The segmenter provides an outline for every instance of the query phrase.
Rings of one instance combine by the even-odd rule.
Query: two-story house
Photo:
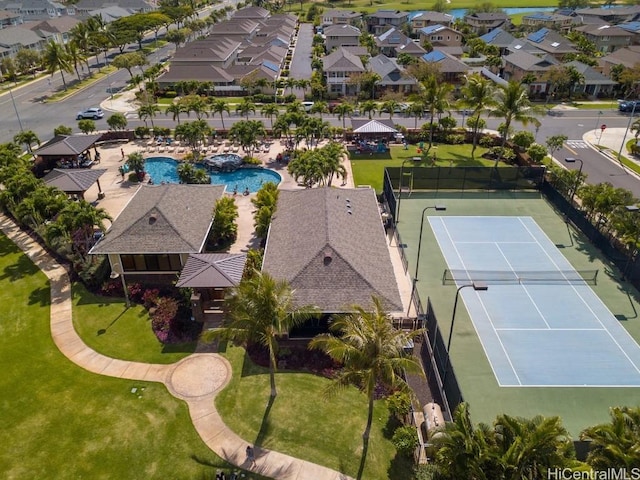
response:
[[[536,12],[522,16],[522,25],[532,29],[538,29],[544,27],[564,32],[568,31],[577,21],[577,17],[575,17],[549,12]]]
[[[79,0],[74,6],[78,15],[85,16],[91,15],[94,11],[112,6],[117,6],[128,11],[130,13],[149,13],[157,8],[154,2],[143,0],[119,0],[115,2],[111,0]]]
[[[506,53],[506,49],[510,46],[515,39],[513,35],[506,31],[501,28],[497,28],[481,36],[480,39],[488,45],[496,46],[500,50],[500,55],[504,55]]]
[[[329,9],[322,13],[321,25],[324,27],[331,25],[348,25],[359,26],[362,21],[362,14],[358,12],[338,9]]]
[[[450,26],[454,23],[454,18],[452,15],[445,13],[433,11],[424,11],[426,12],[421,12],[411,18],[410,22],[411,30],[412,32],[416,32],[421,29],[430,25],[441,25]]]
[[[325,36],[325,47],[327,52],[330,52],[336,48],[347,46],[358,46],[361,32],[358,28],[348,24],[342,25],[331,25],[325,28],[324,32]]]
[[[583,33],[587,40],[594,43],[599,52],[606,54],[630,45],[634,34],[624,29],[617,26],[605,25],[585,25],[575,28],[575,30]]]
[[[398,92],[408,94],[416,90],[417,84],[417,80],[413,77],[407,74],[404,68],[397,64],[396,59],[380,54],[370,59],[369,64],[370,70],[380,76],[380,80],[376,84],[377,89],[382,95],[385,92]]]
[[[364,73],[366,70],[360,57],[348,51],[347,49],[340,47],[328,55],[323,58],[323,70],[328,90],[329,95],[333,97],[349,95],[357,95],[359,86],[356,83],[351,81],[353,76]]]
[[[508,81],[520,82],[527,74],[532,74],[536,77],[535,81],[529,84],[529,94],[532,98],[544,94],[547,90],[548,85],[546,79],[544,78],[546,74],[552,66],[560,65],[560,62],[550,55],[546,54],[542,57],[537,56],[523,51],[518,51],[502,57],[503,61],[503,78]]]
[[[412,40],[399,30],[394,27],[375,37],[375,43],[381,53],[389,57],[393,57],[397,56],[396,52],[396,48],[405,45],[409,42],[413,43]]]
[[[469,68],[466,64],[449,54],[435,48],[434,50],[422,56],[422,60],[428,63],[437,65],[439,71],[443,78],[443,81],[456,85],[461,85],[464,81],[464,76],[468,74]]]
[[[408,12],[392,10],[377,10],[379,11],[367,15],[365,19],[367,26],[367,31],[374,35],[378,35],[392,27],[400,28],[403,24],[407,22],[409,16]]]
[[[583,23],[588,24],[598,23],[617,24],[619,23],[640,20],[640,5],[633,5],[631,6],[616,6],[616,8],[582,8],[575,10],[575,15],[579,17],[583,18]]]
[[[5,28],[11,26],[15,26],[23,23],[23,18],[20,13],[12,12],[5,10],[0,10],[0,29]]]
[[[63,45],[69,41],[71,37],[71,31],[80,21],[77,17],[67,16],[62,16],[49,19],[39,22],[25,23],[24,26],[35,32],[47,41],[52,40],[57,43]]]
[[[458,47],[462,45],[463,37],[461,33],[453,29],[453,28],[438,24],[436,25],[430,25],[419,30],[419,34],[420,42],[423,43],[426,41],[430,42],[434,48],[441,47]]]
[[[510,29],[512,25],[509,17],[506,13],[500,12],[479,12],[475,13],[467,14],[464,17],[464,21],[471,29],[475,34],[482,35],[496,28],[502,28],[506,30]]]
[[[566,54],[578,52],[570,41],[557,32],[546,28],[542,28],[526,36],[526,40],[532,44],[537,48],[552,56],[561,62]]]

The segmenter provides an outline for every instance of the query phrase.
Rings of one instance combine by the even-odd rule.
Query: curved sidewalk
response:
[[[194,427],[207,446],[223,459],[234,465],[267,477],[288,480],[348,480],[350,477],[328,468],[273,451],[255,446],[255,464],[251,465],[247,459],[245,449],[249,443],[238,436],[225,425],[215,407],[214,399],[218,392],[227,385],[231,378],[231,366],[225,358],[217,354],[193,354],[174,364],[163,365],[124,361],[104,356],[86,346],[73,328],[71,286],[67,272],[32,239],[19,229],[17,225],[4,215],[0,215],[0,228],[45,274],[50,282],[51,297],[50,312],[52,338],[59,349],[67,358],[80,367],[97,374],[132,380],[162,382],[171,394],[187,403]]]

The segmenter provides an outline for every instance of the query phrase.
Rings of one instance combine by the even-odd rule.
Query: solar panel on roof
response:
[[[549,30],[545,28],[543,28],[531,34],[526,38],[535,43],[539,43],[543,41]]]
[[[446,55],[442,52],[437,50],[433,50],[433,51],[424,55],[423,54],[423,59],[430,62],[438,62],[446,58]]]
[[[278,66],[271,62],[267,61],[263,61],[262,65],[271,70],[275,72],[278,72],[279,70]]]
[[[481,37],[480,38],[486,43],[492,42],[499,34],[502,30],[498,28],[497,28],[486,34]]]

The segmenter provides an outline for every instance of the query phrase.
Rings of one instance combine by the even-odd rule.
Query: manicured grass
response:
[[[169,345],[165,346],[160,343],[152,331],[149,316],[145,308],[139,305],[134,305],[127,309],[122,298],[116,298],[97,296],[88,291],[82,284],[73,284],[73,310],[74,326],[85,343],[93,349],[107,356],[120,359],[140,362],[166,364],[174,363],[189,355],[195,351],[196,343]]]
[[[233,365],[233,377],[231,383],[216,399],[216,405],[226,424],[243,438],[260,445],[338,470],[355,477],[359,467],[363,445],[361,436],[366,424],[367,402],[366,396],[354,388],[348,388],[329,399],[322,393],[331,380],[306,373],[277,373],[276,380],[278,394],[274,402],[269,406],[269,378],[268,371],[253,364],[241,347],[228,347],[225,355]],[[374,420],[364,472],[362,478],[371,480],[394,479],[412,479],[410,462],[396,457],[395,449],[390,441],[391,433],[385,430],[389,414],[385,402],[377,401],[375,405]]]
[[[619,160],[625,167],[634,172],[640,174],[640,165],[634,161],[628,158],[624,155],[620,155]],[[616,160],[618,160],[618,152],[603,146],[598,146],[599,150],[608,152],[610,156]],[[626,153],[630,155],[632,145],[635,143],[635,139],[630,139],[632,140],[627,141],[626,148]]]
[[[185,404],[171,396],[162,384],[128,381],[92,374],[76,366],[59,352],[51,339],[49,314],[50,294],[47,279],[5,236],[0,235],[0,363],[4,370],[0,383],[2,398],[0,440],[0,470],[3,478],[14,479],[39,478],[58,479],[116,479],[120,478],[177,479],[213,478],[217,469],[225,466],[224,462],[206,447],[194,430]],[[139,390],[135,394],[130,391],[135,387]],[[247,474],[247,479],[259,477]]]
[[[382,154],[357,154],[351,155],[351,162],[355,185],[371,185],[379,194],[382,190],[384,167],[400,167],[404,160],[419,156],[416,145],[409,145],[409,150],[404,150],[403,146],[392,146],[389,152]],[[471,159],[471,152],[472,146],[468,144],[457,145],[437,144],[428,153],[429,160],[418,164],[406,163],[405,166],[433,166],[431,159],[435,150],[437,160],[435,166],[449,166],[452,161],[454,166],[492,166],[495,162],[481,157],[488,149],[478,146],[475,155],[475,160]]]
[[[577,102],[572,105],[579,109],[586,110],[618,110],[618,103],[615,99],[607,102]]]

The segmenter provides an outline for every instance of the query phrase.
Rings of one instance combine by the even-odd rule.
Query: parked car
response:
[[[100,119],[104,117],[104,112],[100,108],[96,107],[92,107],[79,112],[76,117],[77,120],[86,119],[91,119],[95,120]]]
[[[310,101],[305,101],[301,103],[305,112],[309,112],[313,106],[314,104],[314,102]]]
[[[640,112],[640,100],[631,100],[629,101],[623,101],[619,103],[618,108],[620,112],[631,112],[636,111]]]

